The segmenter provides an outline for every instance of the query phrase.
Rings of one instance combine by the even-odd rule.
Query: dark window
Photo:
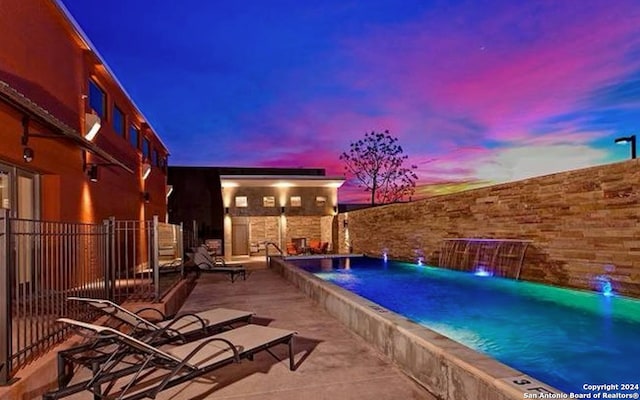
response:
[[[152,165],[159,167],[160,167],[158,153],[159,152],[155,149],[154,148],[152,155]]]
[[[161,157],[160,161],[162,170],[166,173],[166,172],[168,165],[168,160],[166,156],[162,157]]]
[[[93,80],[89,80],[89,103],[90,107],[100,118],[104,118],[106,113],[106,97],[105,93]]]
[[[123,137],[124,137],[125,133],[125,118],[124,114],[120,108],[115,105],[114,104],[114,109],[112,123],[114,131],[119,135]]]
[[[137,149],[139,148],[138,139],[139,141],[139,130],[134,125],[130,125],[129,130],[129,140],[132,146]]]
[[[144,137],[143,140],[142,145],[142,149],[143,155],[145,160],[149,160],[150,156],[150,142],[148,138]]]

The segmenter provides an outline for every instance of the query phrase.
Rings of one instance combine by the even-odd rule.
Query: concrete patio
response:
[[[222,274],[202,274],[195,288],[180,311],[185,312],[196,312],[217,307],[237,308],[256,312],[255,323],[299,331],[294,343],[296,371],[289,371],[285,346],[275,347],[274,352],[282,361],[277,360],[266,352],[259,353],[252,361],[244,360],[240,363],[221,368],[211,375],[178,386],[161,393],[158,399],[378,399],[421,399],[432,400],[437,399],[404,374],[364,341],[320,308],[288,282],[265,267],[265,261],[244,263],[250,270],[249,278],[232,283]],[[87,392],[68,398],[73,399],[91,399],[91,395]]]

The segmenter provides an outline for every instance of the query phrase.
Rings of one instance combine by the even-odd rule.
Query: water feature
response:
[[[612,285],[609,277],[605,275],[601,275],[597,277],[596,278],[597,283],[598,281],[599,291],[605,296],[610,296],[614,295]]]
[[[351,258],[349,270],[343,267],[345,260],[306,260],[296,264],[325,280],[340,286],[419,323],[471,348],[484,353],[514,368],[567,392],[583,392],[582,385],[607,382],[638,382],[637,361],[640,357],[640,301],[613,295],[607,297],[597,293],[564,289],[533,283],[495,277],[489,279],[469,273],[425,266],[418,267],[415,263],[403,263],[366,258]]]
[[[498,276],[519,279],[523,261],[526,250],[531,241],[526,240],[502,239],[460,238],[444,239],[442,245],[438,266],[450,269],[473,272],[483,276]]]

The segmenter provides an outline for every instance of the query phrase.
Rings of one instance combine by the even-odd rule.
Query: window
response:
[[[125,117],[123,112],[118,106],[114,105],[114,109],[112,121],[112,125],[115,132],[119,135],[123,137],[125,136]]]
[[[145,137],[143,137],[142,144],[142,149],[143,157],[145,160],[149,160],[150,158],[150,152],[151,148],[149,139]]]
[[[160,167],[159,160],[158,151],[155,149],[153,149],[152,156],[152,165],[159,167]]]
[[[105,117],[106,113],[106,97],[105,93],[93,80],[89,80],[89,103],[90,107],[101,119]]]
[[[139,129],[133,125],[130,125],[129,130],[129,140],[132,146],[137,149],[139,148],[138,139],[139,141]]]
[[[165,156],[161,156],[163,157],[159,157],[159,167],[164,170],[166,170],[167,164],[167,157]]]
[[[245,208],[243,207],[248,207],[248,203],[247,198],[246,196],[236,196],[235,199],[235,207],[240,207]]]
[[[316,206],[319,207],[323,207],[325,206],[327,201],[326,197],[322,196],[316,196],[315,202],[316,200]]]
[[[299,196],[291,196],[290,199],[290,206],[293,207],[301,207],[301,197]]]
[[[11,208],[9,192],[10,184],[10,179],[9,172],[0,170],[0,208],[10,209]]]
[[[275,207],[275,197],[273,196],[264,196],[263,199],[263,207]]]

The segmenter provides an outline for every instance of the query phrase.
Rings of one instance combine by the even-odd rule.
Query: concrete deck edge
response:
[[[562,393],[562,392],[538,380],[486,356],[353,293],[324,281],[278,257],[272,257],[269,266],[313,300],[327,310],[328,313],[343,323],[394,362],[401,370],[439,398],[447,400],[463,400],[471,398],[478,400],[490,400],[523,399],[525,393]]]

